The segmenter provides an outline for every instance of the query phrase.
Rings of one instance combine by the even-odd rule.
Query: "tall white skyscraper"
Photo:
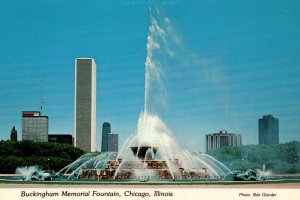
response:
[[[96,64],[93,58],[77,58],[75,61],[75,117],[74,121],[75,139],[75,146],[87,152],[92,152],[96,151]]]

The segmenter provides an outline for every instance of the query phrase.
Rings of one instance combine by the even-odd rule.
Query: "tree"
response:
[[[47,169],[49,163],[49,167],[54,170],[58,171],[75,160],[82,155],[83,155],[84,151],[67,144],[52,143],[44,142],[22,141],[18,142],[4,141],[0,141],[0,173],[14,173],[16,168],[18,167],[34,165],[39,165],[43,169]]]

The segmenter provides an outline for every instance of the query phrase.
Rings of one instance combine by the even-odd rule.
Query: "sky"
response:
[[[144,107],[145,75],[145,63],[147,55],[147,38],[151,21],[151,12],[155,13],[154,18],[169,19],[160,25],[167,32],[166,41],[162,40],[160,53],[154,56],[161,65],[163,95],[154,101],[161,100],[157,113],[172,131],[175,138],[182,147],[194,151],[205,151],[205,134],[226,130],[231,133],[242,134],[244,144],[258,144],[258,118],[270,114],[279,119],[279,139],[282,143],[294,140],[300,140],[300,23],[300,1],[253,0],[205,1],[168,0],[160,1],[120,0],[107,1],[101,0],[36,0],[16,1],[2,0],[0,6],[0,140],[9,140],[11,128],[16,125],[19,140],[22,133],[22,124],[21,111],[40,110],[41,96],[43,100],[43,115],[49,116],[49,134],[74,134],[74,71],[75,59],[79,57],[88,57],[96,59],[97,68],[97,150],[101,149],[101,138],[102,124],[105,120],[110,122],[114,133],[118,133],[120,145],[131,135],[136,132],[138,118]]]

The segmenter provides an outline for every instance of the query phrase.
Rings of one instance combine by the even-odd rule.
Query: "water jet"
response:
[[[152,101],[163,96],[160,93],[164,87],[160,77],[163,72],[159,54],[163,49],[170,49],[166,46],[170,42],[166,42],[168,38],[168,28],[164,29],[163,26],[167,26],[166,24],[160,25],[159,22],[164,22],[167,20],[158,20],[150,13],[151,23],[149,27],[147,41],[147,55],[145,63],[145,79],[144,108],[139,117],[137,125],[137,131],[125,141],[121,148],[119,153],[106,152],[99,154],[90,153],[83,156],[60,171],[59,174],[68,175],[68,179],[99,180],[126,180],[149,181],[176,180],[186,180],[221,179],[231,172],[225,165],[213,158],[203,153],[192,153],[182,149],[175,140],[172,132],[156,113],[159,109]]]

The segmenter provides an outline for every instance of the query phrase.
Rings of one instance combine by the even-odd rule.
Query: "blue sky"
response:
[[[159,58],[163,64],[165,87],[165,106],[158,111],[161,117],[173,132],[177,140],[184,148],[203,152],[205,143],[204,135],[225,129],[230,132],[242,134],[244,144],[258,144],[258,136],[257,119],[267,114],[272,114],[279,119],[280,133],[280,143],[300,139],[300,25],[300,3],[296,1],[237,1],[167,1],[116,1],[85,1],[81,0],[67,1],[44,0],[10,1],[0,1],[0,139],[8,140],[12,126],[17,126],[19,140],[21,136],[21,110],[39,110],[41,95],[45,99],[43,114],[49,116],[49,134],[73,134],[74,104],[74,60],[78,57],[94,57],[97,64],[97,148],[100,149],[102,123],[108,119],[112,125],[112,131],[119,134],[121,144],[131,134],[135,132],[138,117],[144,106],[144,80],[147,36],[150,23],[149,7],[158,8],[162,11],[161,15],[168,17],[171,21],[172,35],[180,40],[180,44],[171,44],[170,48],[176,53],[176,57],[163,57]]]

